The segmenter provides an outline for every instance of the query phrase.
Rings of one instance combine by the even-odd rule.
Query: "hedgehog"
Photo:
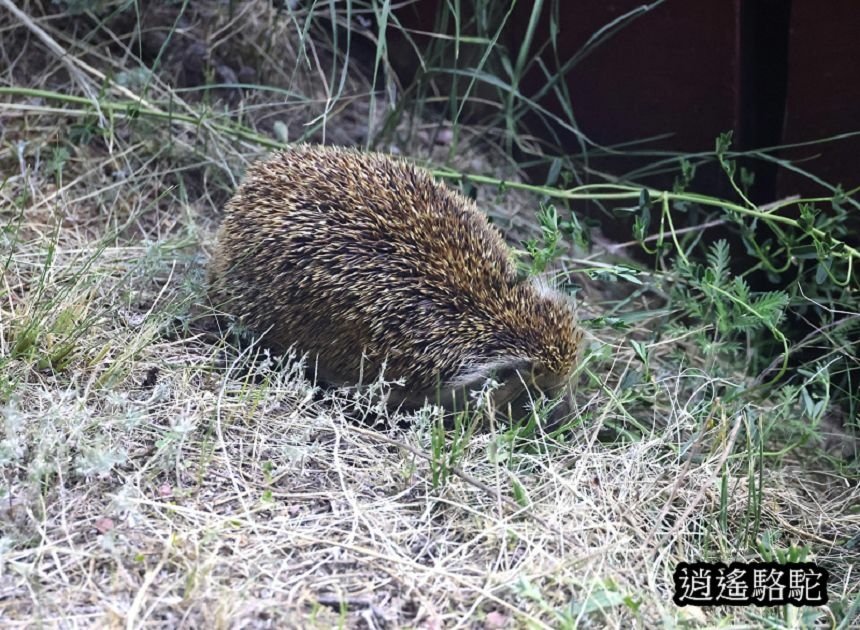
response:
[[[450,411],[467,407],[469,392],[495,380],[490,389],[496,409],[520,412],[532,397],[562,394],[575,366],[582,338],[569,298],[539,282],[520,278],[511,252],[499,232],[471,200],[433,179],[429,173],[390,155],[311,145],[298,145],[253,164],[225,209],[210,268],[210,302],[261,336],[266,345],[279,351],[292,347],[308,356],[316,376],[331,386],[350,386],[374,381],[380,375],[393,384],[388,404],[413,409],[434,401]]]

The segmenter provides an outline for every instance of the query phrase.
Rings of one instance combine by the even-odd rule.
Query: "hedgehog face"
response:
[[[462,410],[466,408],[469,392],[481,390],[490,379],[498,385],[492,390],[492,398],[495,408],[504,415],[508,415],[508,408],[512,417],[521,417],[526,411],[529,405],[542,398],[553,400],[557,399],[565,394],[570,381],[570,371],[555,372],[532,360],[511,356],[483,362],[460,374],[444,388],[440,400],[445,408],[451,411]],[[559,417],[556,411],[552,419]]]
[[[499,411],[506,412],[506,408],[510,405],[511,413],[515,416],[521,416],[529,404],[543,397],[551,400],[556,398],[562,393],[569,380],[569,375],[545,371],[539,366],[534,366],[526,364],[523,369],[506,370],[495,378],[501,384],[500,388],[494,392],[494,403]]]

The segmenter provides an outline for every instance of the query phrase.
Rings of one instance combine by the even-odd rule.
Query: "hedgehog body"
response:
[[[515,264],[500,234],[470,200],[432,179],[428,173],[386,155],[304,145],[281,152],[250,167],[242,184],[227,205],[211,268],[212,302],[263,336],[267,344],[283,349],[292,346],[308,354],[318,376],[334,386],[371,382],[383,367],[386,380],[402,379],[406,384],[392,392],[391,402],[417,406],[429,399],[450,408],[462,405],[464,390],[479,388],[490,377],[501,383],[494,395],[497,406],[512,402],[531,386],[552,393],[565,384],[576,362],[581,336],[567,298],[517,277]]]

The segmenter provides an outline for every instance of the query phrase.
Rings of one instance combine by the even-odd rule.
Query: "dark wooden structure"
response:
[[[578,127],[597,144],[608,146],[669,134],[638,148],[644,151],[696,152],[713,150],[715,139],[722,131],[734,130],[734,148],[748,150],[794,143],[816,144],[775,153],[778,158],[802,160],[801,167],[824,180],[848,190],[860,185],[860,172],[855,161],[860,151],[860,9],[857,0],[696,0],[671,0],[646,6],[639,0],[580,0],[558,3],[557,23],[559,28],[557,58],[547,46],[540,59],[552,71],[578,55],[580,59],[562,76],[571,98]],[[746,163],[757,174],[752,196],[762,203],[794,194],[818,195],[828,191],[810,178],[778,167],[774,162],[756,160]],[[440,0],[426,0],[401,8],[399,17],[406,25],[425,32],[434,30]],[[533,3],[518,2],[501,39],[516,58],[516,48],[523,40]],[[657,158],[654,153],[636,158],[610,158],[597,163],[600,168],[621,176]],[[727,195],[724,178],[715,168],[699,173],[698,190]],[[536,69],[525,76],[520,88],[527,95],[537,95],[548,79]],[[545,1],[534,43],[547,42],[553,1]],[[595,47],[586,46],[595,33],[619,20],[624,23]],[[536,126],[537,133],[560,133],[569,152],[580,149],[573,135]],[[550,91],[539,99],[542,105],[562,114],[557,101]],[[672,185],[667,176],[649,181],[656,185]],[[838,140],[815,142],[842,134],[849,134]]]

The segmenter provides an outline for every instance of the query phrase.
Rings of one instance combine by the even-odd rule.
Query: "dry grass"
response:
[[[638,360],[626,337],[642,337],[652,320],[625,334],[596,331],[580,377],[576,427],[561,439],[538,432],[519,439],[505,426],[490,426],[468,438],[440,483],[432,483],[442,455],[431,446],[439,415],[431,407],[412,417],[388,416],[380,402],[385,383],[369,393],[321,390],[307,379],[299,356],[278,365],[253,348],[205,341],[184,328],[192,304],[203,296],[203,270],[221,208],[245,165],[279,134],[277,121],[289,120],[290,138],[309,120],[307,140],[362,144],[384,108],[371,102],[368,82],[352,71],[332,89],[329,50],[261,1],[244,3],[232,19],[218,3],[194,2],[185,49],[203,32],[212,51],[208,72],[241,74],[250,63],[254,81],[286,92],[227,89],[207,95],[180,90],[182,49],[168,46],[163,70],[146,87],[147,109],[207,116],[198,122],[121,115],[103,105],[140,96],[141,85],[106,83],[104,77],[134,74],[128,23],[111,22],[83,45],[90,18],[60,19],[48,3],[24,3],[18,16],[0,3],[0,86],[84,96],[90,106],[19,91],[0,98],[0,250],[5,267],[0,292],[0,614],[4,627],[564,627],[725,625],[790,627],[837,618],[849,628],[860,596],[856,571],[860,488],[830,463],[759,454],[754,434],[763,424],[792,412],[781,399],[727,405],[720,396],[724,384],[703,359],[683,358],[684,339],[668,337],[653,345],[646,394],[628,386]],[[829,594],[840,610],[677,608],[671,601],[674,565],[718,552],[730,559],[759,559],[747,542],[768,531],[781,547],[804,544],[833,573]],[[530,230],[529,197],[482,192],[481,202],[517,233]],[[453,164],[466,172],[516,171],[467,137]],[[447,151],[430,124],[409,143],[409,154],[423,160]]]

